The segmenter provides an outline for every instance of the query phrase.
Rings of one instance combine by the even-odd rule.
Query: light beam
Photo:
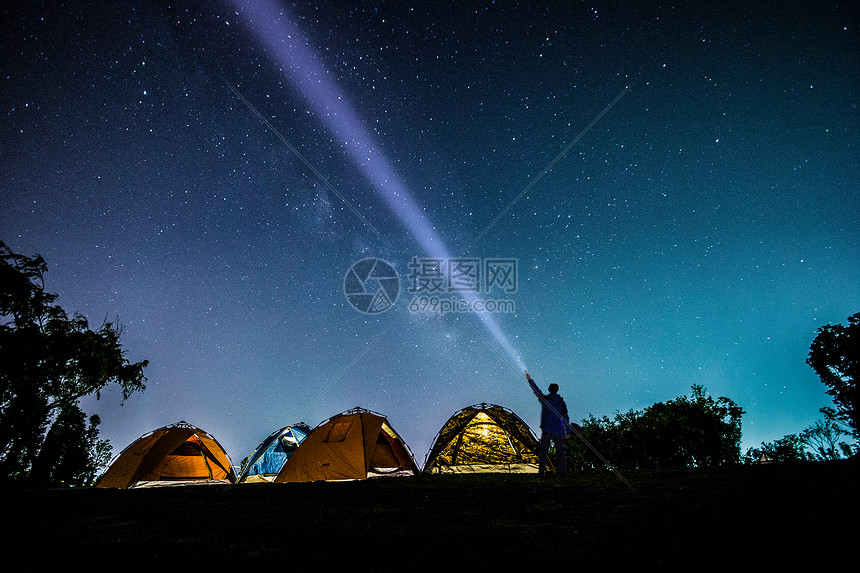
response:
[[[302,94],[307,103],[346,152],[350,159],[371,183],[373,188],[395,214],[405,228],[409,230],[430,258],[451,259],[451,255],[441,238],[418,206],[406,185],[395,171],[343,92],[309,46],[307,38],[284,8],[272,0],[228,0],[232,6],[288,79]],[[477,313],[495,340],[509,357],[525,370],[525,365],[492,315],[488,313]],[[462,293],[471,306],[477,299],[476,293]]]

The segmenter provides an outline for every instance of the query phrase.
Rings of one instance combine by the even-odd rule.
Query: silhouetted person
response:
[[[566,476],[567,470],[567,462],[564,447],[565,437],[568,433],[569,424],[568,411],[564,399],[558,394],[559,386],[552,382],[548,387],[549,394],[543,394],[529,374],[526,372],[527,381],[542,405],[541,418],[541,426],[542,432],[540,440],[539,467],[538,475],[542,478],[545,473],[547,459],[550,442],[554,444],[557,457],[557,470],[560,476]]]

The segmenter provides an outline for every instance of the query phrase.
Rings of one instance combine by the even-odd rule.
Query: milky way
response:
[[[29,5],[4,8],[0,238],[21,254],[41,253],[48,263],[47,287],[65,308],[85,314],[93,325],[119,318],[129,360],[149,359],[147,390],[123,404],[115,389],[83,403],[117,451],[155,427],[184,420],[215,434],[237,464],[270,432],[298,419],[312,425],[356,405],[385,414],[422,463],[435,434],[451,414],[472,403],[496,403],[514,410],[537,431],[539,406],[522,379],[524,364],[542,387],[557,381],[575,420],[646,407],[688,393],[694,383],[743,406],[743,449],[804,430],[830,401],[805,359],[816,329],[860,311],[856,12],[841,3],[770,7],[706,3],[617,5],[613,3],[288,3],[219,3],[89,3],[56,8]],[[384,312],[359,312],[348,299],[345,279],[354,263],[369,258],[387,262],[399,277],[397,297],[380,298]],[[368,278],[370,291],[386,284],[385,276]],[[274,15],[247,17],[267,5]],[[487,304],[497,312],[468,312]]]

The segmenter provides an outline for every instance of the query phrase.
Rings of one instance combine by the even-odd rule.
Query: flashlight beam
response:
[[[428,219],[423,208],[419,206],[405,182],[398,174],[346,95],[339,87],[309,45],[304,34],[290,15],[287,7],[281,5],[274,0],[229,0],[235,9],[287,78],[304,97],[309,106],[317,115],[354,165],[360,170],[403,225],[414,237],[428,255],[434,258],[452,259],[436,228]],[[479,317],[499,344],[516,362],[517,354],[491,314],[481,313]],[[476,295],[465,292],[464,297],[472,303]]]

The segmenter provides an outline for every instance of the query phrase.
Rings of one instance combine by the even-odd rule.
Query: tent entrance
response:
[[[403,469],[400,462],[397,457],[391,443],[391,439],[384,431],[379,433],[376,444],[371,456],[369,471],[377,475],[388,475]]]

